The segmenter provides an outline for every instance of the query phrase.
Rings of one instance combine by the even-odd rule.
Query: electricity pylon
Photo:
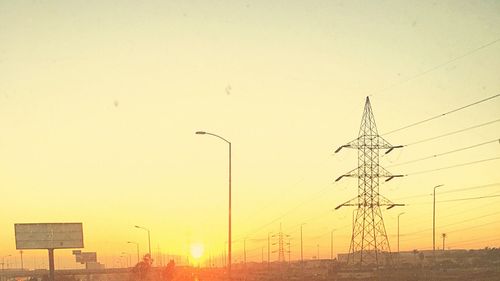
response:
[[[354,140],[345,145],[340,146],[334,153],[338,153],[342,148],[353,148],[358,150],[358,167],[336,179],[337,182],[344,177],[358,177],[358,196],[336,207],[338,209],[343,206],[357,206],[357,210],[354,222],[348,258],[348,264],[352,265],[367,266],[378,266],[382,264],[391,262],[390,249],[380,206],[385,206],[390,209],[396,206],[403,206],[403,204],[396,204],[379,194],[379,178],[384,177],[388,181],[396,177],[402,177],[402,175],[393,175],[379,165],[379,150],[383,149],[387,149],[386,154],[395,149],[403,146],[394,146],[390,144],[378,134],[376,125],[369,98],[367,96],[358,137]],[[381,257],[386,256],[385,260]]]
[[[278,253],[278,262],[283,263],[286,261],[285,256],[285,246],[290,245],[286,243],[285,243],[284,239],[290,237],[290,235],[287,235],[282,232],[282,227],[280,222],[280,231],[276,234],[271,236],[278,239],[278,241],[277,243],[273,243],[273,245],[278,245],[278,249],[277,251],[273,251],[273,253]]]

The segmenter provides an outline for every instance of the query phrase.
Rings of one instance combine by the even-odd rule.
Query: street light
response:
[[[137,263],[139,263],[139,255],[140,257],[139,252],[139,243],[131,241],[127,241],[128,244],[134,244],[136,245],[137,253]]]
[[[10,255],[3,256],[2,259],[2,271],[4,271],[5,258],[7,257],[11,257],[13,255],[8,254]]]
[[[435,203],[436,203],[435,199],[436,193],[436,189],[443,186],[443,184],[442,184],[435,186],[433,189],[433,262],[435,262]]]
[[[336,232],[336,229],[332,229],[331,232],[331,259],[333,262],[334,256],[334,249],[333,245],[334,239],[334,235],[333,237],[335,230]]]
[[[129,268],[131,265],[131,254],[126,252],[121,252],[122,255],[128,255],[128,261],[127,263]]]
[[[399,265],[400,257],[400,216],[404,214],[405,214],[405,212],[401,212],[403,213],[398,214],[397,219],[397,255],[398,263]]]
[[[224,138],[218,135],[203,131],[198,131],[194,134],[203,135],[210,135],[218,138],[224,141],[228,144],[229,148],[229,180],[229,204],[228,211],[229,209],[228,222],[228,262],[227,260],[228,274],[230,280],[231,278],[231,248],[232,244],[231,233],[231,183],[231,142]]]
[[[301,245],[300,243],[301,251],[301,265],[303,268],[303,261],[304,263],[303,256],[303,226],[307,223],[302,223],[300,226],[300,233]]]
[[[270,268],[270,238],[271,232],[268,232],[268,238],[267,253],[267,269],[269,272]]]
[[[147,228],[140,226],[136,225],[133,227],[147,231],[148,235],[148,242],[149,254],[151,258],[151,245],[150,234],[150,230]]]

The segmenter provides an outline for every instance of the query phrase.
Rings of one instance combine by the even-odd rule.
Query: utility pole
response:
[[[331,233],[331,254],[330,258],[333,262],[334,257],[333,238],[333,234],[335,230],[332,230]]]
[[[246,239],[247,239],[245,236],[244,241],[244,266],[246,270]]]
[[[444,253],[445,250],[445,240],[447,236],[446,233],[442,233],[443,248],[442,249]]]
[[[267,266],[269,272],[270,266],[270,234],[272,233],[268,232],[268,238],[267,253],[268,257],[267,258]]]
[[[358,207],[353,228],[347,264],[352,265],[357,265],[362,266],[372,264],[379,266],[386,260],[378,256],[385,252],[391,252],[382,214],[380,206],[385,206],[389,209],[398,206],[402,206],[405,204],[396,204],[379,194],[379,178],[383,177],[388,181],[404,175],[394,175],[389,172],[379,165],[379,150],[386,150],[385,155],[396,148],[401,148],[401,145],[393,146],[378,134],[377,128],[369,97],[366,98],[363,114],[358,136],[355,140],[339,147],[334,153],[338,153],[342,148],[353,148],[358,150],[358,167],[338,177],[335,182],[345,177],[354,177],[358,178],[358,196],[336,207],[338,209],[344,206],[353,206]],[[391,259],[390,254],[387,258]]]
[[[400,216],[404,214],[404,212],[398,214],[397,219],[397,261],[399,265],[400,259]]]
[[[435,197],[436,199],[436,189],[444,185],[442,184],[438,185],[433,188],[433,263],[435,263],[435,218],[436,202]]]
[[[301,264],[302,266],[304,261],[303,258],[303,228],[304,222],[302,225],[301,223],[300,230],[300,241],[301,245],[300,243],[301,253]]]

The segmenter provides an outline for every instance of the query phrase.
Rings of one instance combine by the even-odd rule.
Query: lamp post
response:
[[[133,227],[147,231],[148,235],[148,250],[150,251],[148,251],[151,258],[151,245],[150,234],[150,230],[147,228],[140,226],[136,225]]]
[[[11,255],[5,255],[7,256],[3,256],[2,259],[2,271],[4,271],[5,258],[7,257],[11,257]]]
[[[436,189],[443,186],[443,184],[439,184],[441,185],[434,186],[433,191],[433,262],[435,262],[435,205],[436,201],[435,199],[436,193]]]
[[[300,238],[301,242],[300,240],[301,245],[300,243],[301,253],[301,265],[303,268],[303,261],[304,263],[303,254],[303,225],[307,224],[306,223],[302,223],[300,226]]]
[[[403,212],[399,214],[398,213],[397,220],[397,255],[398,265],[400,261],[400,216],[406,213]]]
[[[267,253],[267,268],[269,272],[270,269],[270,238],[271,232],[268,232],[268,238]]]
[[[228,209],[229,213],[228,218],[228,258],[227,262],[228,272],[229,279],[231,279],[231,258],[232,248],[231,229],[232,231],[231,224],[231,171],[231,142],[224,138],[218,135],[211,133],[203,131],[197,131],[196,134],[203,135],[210,135],[218,138],[224,141],[228,144],[229,150],[229,164],[228,168],[229,180],[229,205]]]
[[[139,243],[131,241],[127,241],[128,244],[134,244],[136,245],[137,253],[137,263],[139,263],[139,255],[140,257],[139,252]]]
[[[120,254],[124,255],[128,255],[128,260],[127,264],[129,268],[131,265],[131,254],[126,252],[123,252]]]
[[[332,229],[331,232],[331,258],[332,262],[334,258],[334,233],[336,230],[337,229]]]

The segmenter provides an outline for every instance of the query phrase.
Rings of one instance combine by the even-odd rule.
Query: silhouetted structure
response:
[[[387,182],[395,177],[400,177],[403,175],[393,175],[379,165],[379,149],[387,149],[386,154],[395,149],[403,146],[393,146],[390,144],[378,134],[376,125],[369,98],[367,96],[366,100],[360,128],[358,138],[338,148],[334,153],[338,153],[342,148],[353,148],[358,150],[358,167],[351,171],[337,178],[336,181],[344,177],[358,177],[358,196],[336,207],[337,209],[343,206],[354,206],[358,207],[353,225],[353,229],[348,259],[348,264],[364,266],[365,265],[378,265],[391,261],[389,242],[387,236],[380,206],[385,206],[389,209],[403,204],[395,204],[386,198],[379,194],[379,177],[385,177]],[[385,255],[385,259],[380,258]]]
[[[283,233],[282,230],[281,223],[280,226],[280,231],[276,234],[271,237],[275,237],[278,239],[277,246],[278,244],[278,249],[277,251],[273,251],[273,253],[278,253],[278,262],[284,262],[286,261],[285,256],[285,246],[286,244],[289,245],[289,243],[285,243],[284,239],[290,236]],[[276,245],[276,243],[273,243],[273,245]]]

